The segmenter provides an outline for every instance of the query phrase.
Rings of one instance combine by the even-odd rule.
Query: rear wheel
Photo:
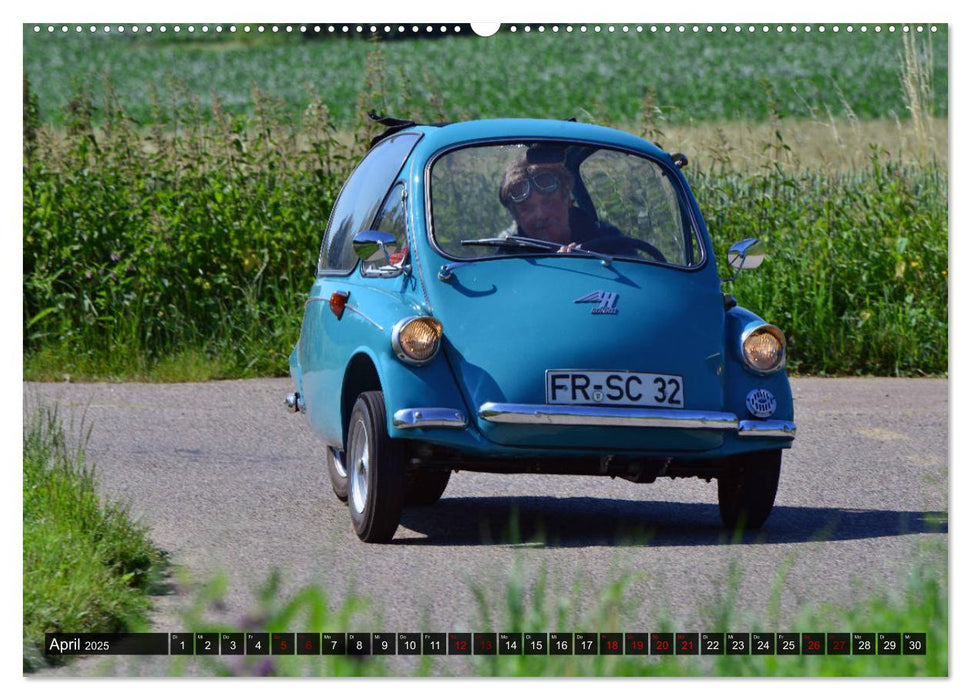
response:
[[[338,499],[344,502],[348,501],[348,475],[345,466],[345,455],[343,451],[329,446],[325,447],[325,461],[333,490]]]
[[[391,540],[400,522],[404,491],[404,458],[400,443],[389,438],[386,428],[386,415],[383,396],[381,391],[368,391],[359,396],[352,411],[348,430],[346,467],[348,475],[348,503],[353,526],[360,539],[366,542],[387,542]]]
[[[718,500],[722,522],[728,528],[734,530],[740,527],[744,529],[753,530],[760,528],[768,517],[774,504],[781,469],[781,450],[737,456],[725,474],[718,478]]]
[[[449,481],[451,471],[428,471],[418,470],[406,475],[404,502],[405,506],[430,506],[437,502],[443,493]]]

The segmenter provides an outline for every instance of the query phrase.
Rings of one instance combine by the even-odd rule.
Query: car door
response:
[[[329,307],[332,294],[358,291],[355,301],[372,281],[356,273],[359,262],[352,245],[355,235],[374,226],[405,162],[421,135],[417,133],[399,133],[382,140],[371,149],[346,182],[332,210],[320,249],[316,279],[307,298],[300,338],[291,368],[305,404],[308,419],[314,429],[328,444],[341,445],[342,429],[340,418],[340,390],[345,368],[356,346],[356,334],[350,330],[359,319],[345,324],[338,333],[338,319]]]

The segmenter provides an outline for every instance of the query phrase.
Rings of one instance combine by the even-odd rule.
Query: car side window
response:
[[[391,191],[386,198],[372,228],[379,231],[392,234],[397,242],[387,248],[391,264],[396,265],[402,262],[407,253],[406,201],[404,183],[399,182]],[[389,264],[382,251],[377,251],[374,256],[362,263],[362,270],[367,270]]]
[[[374,225],[374,229],[392,234],[401,246],[406,242],[406,224],[405,219],[406,211],[405,207],[404,184],[399,182],[387,197]]]
[[[404,133],[391,136],[378,143],[365,157],[346,182],[334,206],[323,238],[318,261],[318,274],[349,274],[358,260],[352,249],[352,238],[358,233],[369,228],[391,186],[421,135],[414,133]]]

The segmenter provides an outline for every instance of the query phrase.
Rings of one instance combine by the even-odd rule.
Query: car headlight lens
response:
[[[764,325],[756,328],[744,336],[742,344],[743,356],[750,367],[761,372],[770,372],[781,368],[785,362],[785,335],[777,328],[770,325]]]
[[[438,351],[442,334],[442,327],[440,322],[433,318],[427,317],[413,317],[400,321],[394,328],[392,334],[392,343],[395,354],[403,361],[414,364],[424,363],[432,359]]]

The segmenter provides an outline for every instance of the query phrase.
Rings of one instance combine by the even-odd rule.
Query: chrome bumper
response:
[[[302,396],[297,392],[286,395],[285,404],[288,409],[293,412],[305,412],[306,408]]]
[[[697,430],[715,430],[736,431],[739,437],[772,437],[795,438],[796,426],[792,421],[767,420],[739,420],[735,414],[726,412],[676,410],[651,408],[569,406],[549,405],[510,404],[487,402],[480,407],[479,416],[483,419],[495,423],[523,425],[552,425],[575,426],[663,428]]]
[[[772,420],[739,420],[735,414],[726,412],[676,410],[652,408],[569,406],[494,403],[488,401],[479,408],[479,417],[492,423],[522,425],[541,425],[654,428],[692,430],[720,430],[736,432],[740,438],[795,438],[796,426],[792,421]],[[468,426],[463,412],[449,408],[409,408],[396,411],[392,419],[393,426],[398,429],[443,428],[463,429]]]
[[[765,437],[794,438],[796,434],[796,427],[794,423],[790,421],[768,420],[743,420],[739,422],[738,437],[751,437],[758,438]]]
[[[392,423],[395,428],[406,429],[439,427],[450,428],[465,428],[467,423],[464,414],[458,410],[447,408],[410,408],[396,411],[392,418]]]

